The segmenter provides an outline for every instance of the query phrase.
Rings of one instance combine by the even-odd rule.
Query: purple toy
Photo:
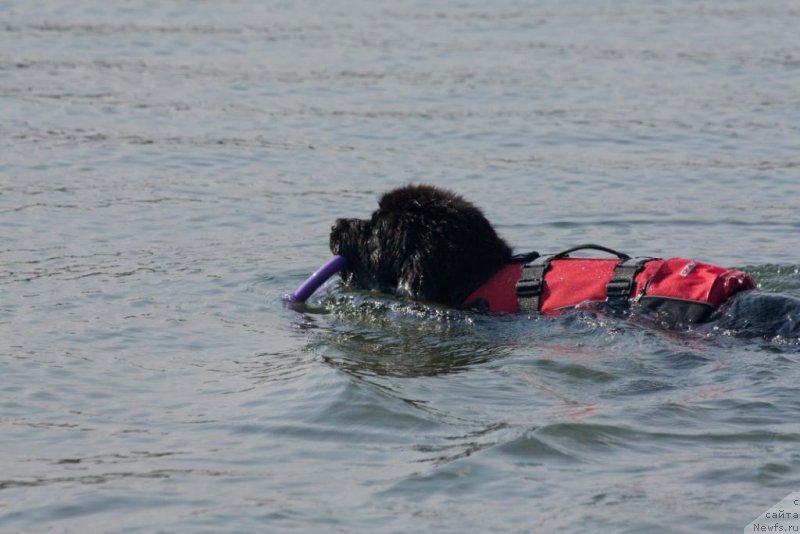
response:
[[[300,302],[304,302],[328,279],[334,274],[347,266],[346,258],[340,255],[336,255],[317,270],[292,293],[283,295],[283,300],[295,303]]]

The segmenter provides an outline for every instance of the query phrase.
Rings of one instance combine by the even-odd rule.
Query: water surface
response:
[[[330,287],[302,308],[284,307],[279,298],[328,258],[327,234],[335,217],[369,215],[380,192],[407,182],[427,182],[455,189],[478,204],[517,251],[552,251],[594,241],[638,255],[685,256],[749,270],[764,289],[800,296],[798,199],[800,195],[800,11],[794,2],[437,2],[69,2],[45,2],[0,1],[0,443],[0,529],[12,531],[184,531],[551,532],[561,529],[619,532],[737,531],[800,485],[800,402],[797,395],[798,339],[746,338],[710,327],[678,334],[609,318],[576,314],[556,319],[480,316]]]

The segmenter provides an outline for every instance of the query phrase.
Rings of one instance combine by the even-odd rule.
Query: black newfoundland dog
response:
[[[330,236],[330,250],[347,258],[347,267],[339,273],[346,285],[356,288],[374,290],[416,300],[434,302],[457,307],[465,307],[465,300],[511,263],[522,264],[527,258],[514,256],[511,247],[500,237],[480,210],[462,197],[450,191],[428,185],[408,185],[385,193],[380,199],[378,208],[369,219],[338,219],[333,226]],[[715,313],[703,317],[702,321],[712,320],[722,328],[732,330],[741,335],[754,336],[800,338],[800,299],[750,290],[751,286],[740,285]],[[684,321],[675,318],[675,324],[686,325]],[[693,268],[696,263],[692,262],[686,267]],[[749,280],[748,275],[736,272]]]
[[[469,293],[485,282],[493,273],[511,260],[512,250],[498,235],[479,209],[455,193],[427,185],[414,185],[396,189],[383,195],[379,202],[379,207],[369,220],[351,219],[338,219],[332,228],[330,239],[331,252],[348,258],[348,268],[340,273],[346,284],[359,288],[376,290],[413,299],[460,306]]]

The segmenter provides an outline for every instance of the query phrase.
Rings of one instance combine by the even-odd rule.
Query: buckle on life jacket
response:
[[[630,304],[630,296],[634,286],[634,278],[647,262],[654,258],[644,257],[642,258],[629,258],[622,261],[614,266],[614,273],[612,277],[606,285],[606,302],[609,307],[619,310],[625,310]]]
[[[544,281],[544,274],[550,267],[550,262],[556,255],[546,255],[537,257],[532,261],[523,265],[521,277],[517,282],[515,286],[515,292],[518,299],[518,305],[520,310],[528,313],[535,314],[539,312],[540,297]]]
[[[534,278],[530,278],[520,279],[515,286],[515,291],[518,298],[528,298],[540,295],[543,282],[543,277],[536,277]]]

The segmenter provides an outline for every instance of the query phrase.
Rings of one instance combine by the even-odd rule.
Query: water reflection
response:
[[[481,329],[476,327],[475,317],[470,313],[412,302],[407,302],[371,295],[349,294],[326,298],[324,311],[330,315],[328,326],[319,329],[315,345],[320,348],[325,361],[350,374],[357,376],[388,376],[403,377],[432,376],[459,372],[469,367],[504,357],[510,353],[510,347],[499,344]]]

